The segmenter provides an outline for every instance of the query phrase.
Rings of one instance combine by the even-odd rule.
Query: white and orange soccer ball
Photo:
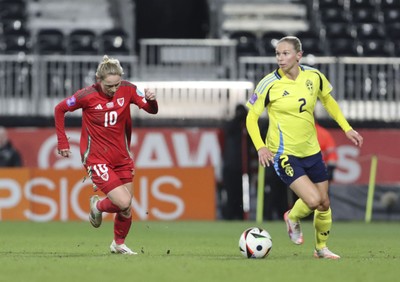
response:
[[[239,249],[242,255],[247,258],[254,258],[258,259],[262,258],[266,258],[269,254],[272,248],[272,239],[269,233],[265,230],[261,228],[256,227],[252,227],[245,230],[241,235],[239,241]]]

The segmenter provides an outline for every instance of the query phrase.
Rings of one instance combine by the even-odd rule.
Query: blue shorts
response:
[[[326,166],[323,161],[321,152],[316,154],[308,157],[303,158],[299,158],[291,155],[280,155],[278,160],[275,160],[274,167],[277,173],[284,183],[289,186],[294,181],[298,178],[304,175],[307,175],[313,183],[317,183],[322,182],[328,180],[328,175]]]

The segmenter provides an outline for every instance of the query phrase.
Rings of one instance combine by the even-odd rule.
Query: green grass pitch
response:
[[[250,221],[236,222],[219,221],[211,222],[134,222],[129,236],[126,241],[127,245],[140,254],[136,256],[110,255],[108,247],[112,239],[112,222],[106,222],[98,229],[92,228],[88,222],[57,222],[43,223],[21,222],[0,222],[0,281],[19,282],[36,282],[127,281],[183,281],[187,282],[206,281],[280,281],[358,281],[363,282],[374,281],[398,281],[400,274],[400,228],[398,222],[388,223],[334,222],[329,243],[330,248],[342,256],[340,261],[320,260],[312,258],[313,244],[313,234],[312,223],[308,221],[302,223],[305,242],[301,247],[292,244],[287,235],[284,221],[266,222],[259,224]],[[238,240],[243,230],[253,226],[262,227],[269,231],[273,239],[273,248],[268,258],[258,260],[245,258],[239,253]]]

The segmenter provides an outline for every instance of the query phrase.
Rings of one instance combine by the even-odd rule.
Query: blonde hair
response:
[[[96,73],[96,78],[101,80],[105,79],[107,75],[117,75],[121,76],[124,74],[123,69],[120,64],[119,60],[113,58],[109,58],[106,54],[105,56],[104,54],[102,62],[98,65]]]
[[[277,44],[281,43],[282,42],[287,42],[293,45],[296,52],[302,52],[302,44],[299,38],[298,38],[294,36],[287,36],[280,39]]]

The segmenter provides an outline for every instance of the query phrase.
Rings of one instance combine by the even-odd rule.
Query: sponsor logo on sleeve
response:
[[[76,99],[73,95],[71,98],[67,99],[67,100],[66,102],[69,107],[71,107],[75,105],[76,103]]]
[[[250,104],[254,105],[254,104],[258,98],[258,97],[256,93],[252,93],[254,94],[250,97],[249,102]]]

